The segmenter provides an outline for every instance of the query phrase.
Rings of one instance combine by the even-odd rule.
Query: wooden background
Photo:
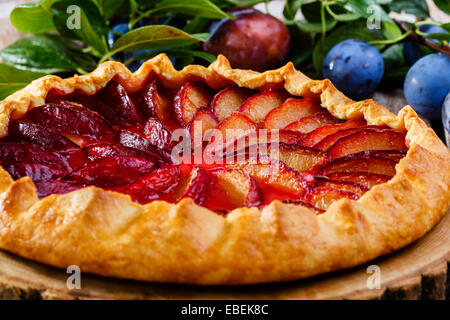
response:
[[[398,252],[353,269],[320,276],[305,280],[286,283],[236,287],[206,287],[149,283],[105,278],[92,275],[82,275],[82,289],[69,290],[66,285],[67,275],[64,271],[31,261],[0,250],[0,299],[446,299],[450,299],[450,270],[449,266],[450,256],[450,214],[447,214],[439,224],[423,238]],[[31,2],[30,0],[0,0],[0,48],[7,46],[22,36],[9,22],[9,13],[16,3]],[[372,98],[395,113],[407,103],[400,88],[387,92],[376,92]],[[367,273],[367,268],[370,264],[380,267],[381,285],[380,289],[367,289],[367,279],[372,275]],[[431,2],[430,9],[433,19],[443,22],[450,22],[450,17],[437,10]],[[271,13],[279,13],[284,1],[276,1],[270,4]]]

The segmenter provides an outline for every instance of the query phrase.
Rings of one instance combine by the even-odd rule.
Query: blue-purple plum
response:
[[[384,62],[381,53],[374,47],[363,41],[356,39],[347,39],[337,44],[329,51],[324,60],[322,72],[325,78],[329,78],[338,89],[348,96],[354,99],[360,99],[365,98],[373,92],[381,80],[384,72]]]
[[[420,59],[411,67],[406,76],[404,83],[404,94],[409,104],[419,113],[425,117],[432,119],[439,119],[441,116],[441,110],[444,100],[450,89],[450,57],[440,53],[436,53],[427,55]]]

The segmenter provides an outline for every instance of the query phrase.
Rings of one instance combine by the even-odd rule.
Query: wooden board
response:
[[[66,283],[68,276],[65,271],[27,260],[0,250],[0,298],[7,299],[445,299],[448,288],[447,270],[450,259],[450,213],[447,214],[440,223],[423,238],[409,246],[391,255],[377,259],[369,263],[353,269],[320,276],[309,279],[286,283],[232,287],[215,287],[160,284],[106,278],[81,273],[81,289],[68,290]],[[379,266],[381,283],[380,288],[371,290],[367,288],[367,281],[372,274],[366,273],[369,265]]]

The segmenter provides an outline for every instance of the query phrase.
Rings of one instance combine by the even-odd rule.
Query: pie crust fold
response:
[[[51,195],[39,201],[33,181],[27,177],[14,181],[4,169],[0,168],[0,248],[30,259],[63,268],[77,264],[82,271],[106,276],[158,282],[234,285],[294,280],[358,265],[403,247],[423,236],[443,217],[450,205],[450,151],[409,106],[404,107],[396,116],[371,99],[355,102],[337,90],[329,80],[311,80],[288,63],[284,67],[262,73],[246,70],[232,69],[225,57],[220,55],[209,67],[191,65],[180,71],[175,70],[167,56],[162,54],[144,63],[134,74],[119,62],[105,62],[90,74],[64,79],[54,76],[47,76],[39,79],[0,102],[0,137],[7,135],[8,121],[22,117],[29,109],[45,104],[45,98],[50,90],[67,93],[76,91],[91,95],[104,87],[113,78],[131,92],[139,91],[151,77],[157,77],[165,86],[177,88],[187,81],[202,80],[214,89],[233,83],[253,89],[285,88],[291,95],[320,97],[322,105],[339,119],[365,119],[368,124],[385,125],[405,132],[409,151],[396,167],[396,174],[389,182],[374,186],[357,201],[344,198],[332,204],[324,214],[317,215],[305,207],[275,201],[261,210],[254,208],[237,208],[224,217],[196,204],[190,199],[183,199],[177,205],[158,200],[143,206],[134,202],[126,195],[91,186],[63,195]]]

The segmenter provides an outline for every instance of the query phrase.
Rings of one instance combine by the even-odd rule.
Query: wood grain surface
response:
[[[218,286],[208,287],[149,283],[100,277],[82,273],[81,280],[81,289],[68,289],[67,284],[68,275],[65,271],[34,262],[0,250],[0,299],[446,299],[450,298],[449,282],[450,240],[450,214],[448,213],[440,223],[424,237],[404,249],[356,268],[319,276],[309,279],[286,283],[232,287],[222,287]],[[23,35],[10,25],[8,16],[15,3],[31,2],[22,0],[1,0],[0,5],[0,48],[7,46]],[[376,92],[372,98],[395,113],[406,104],[401,88],[386,92]],[[372,289],[367,288],[367,280],[373,275],[366,271],[371,264],[379,267],[381,283],[380,288]],[[432,15],[440,20],[449,18],[432,8]]]

